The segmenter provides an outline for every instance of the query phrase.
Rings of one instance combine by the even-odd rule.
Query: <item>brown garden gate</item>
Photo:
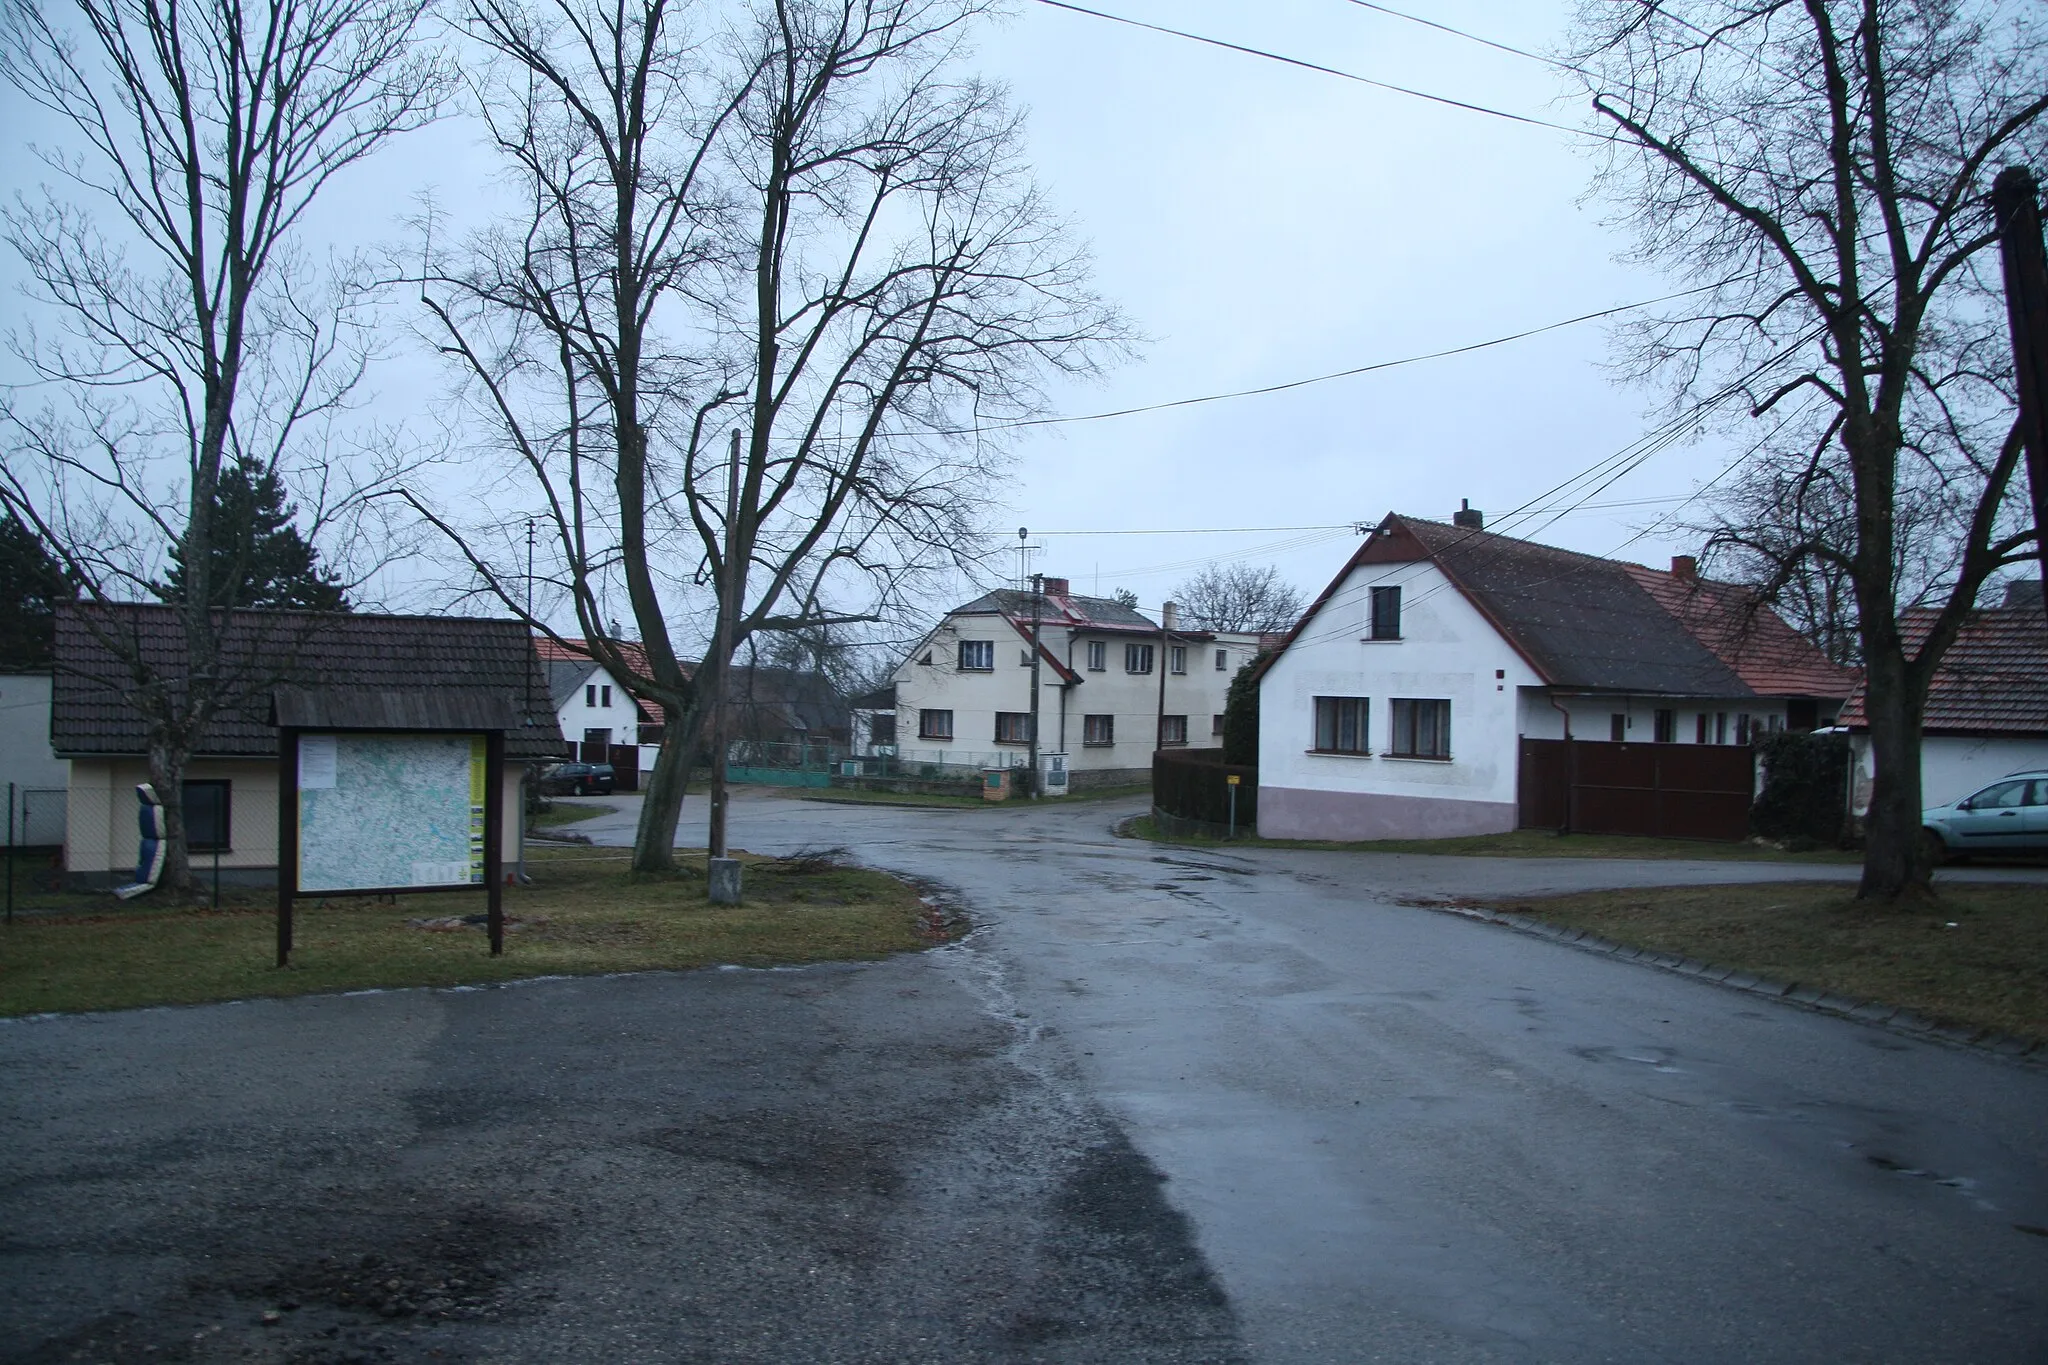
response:
[[[1749,811],[1754,798],[1755,759],[1748,745],[1728,746],[1521,739],[1518,776],[1519,825],[1524,828],[1547,828],[1582,833],[1624,834],[1739,841],[1749,834]]]

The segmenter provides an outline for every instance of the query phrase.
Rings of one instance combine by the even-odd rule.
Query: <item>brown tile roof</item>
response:
[[[2048,735],[2048,623],[2038,606],[1983,609],[1970,614],[1940,664],[1931,685],[1922,725],[1928,733],[2013,734]],[[1924,641],[1938,613],[1931,609],[1909,609],[1900,622],[1909,654]],[[1838,723],[1857,728],[1868,726],[1860,687],[1844,708]]]
[[[265,611],[237,612],[223,644],[226,700],[195,752],[203,756],[274,756],[278,750],[273,694],[281,685],[321,695],[331,709],[343,692],[362,692],[361,707],[388,714],[418,711],[408,695],[431,691],[446,698],[431,709],[450,715],[503,714],[508,707],[521,723],[506,735],[506,757],[517,762],[566,756],[545,677],[527,631],[519,622],[473,618]],[[176,614],[168,606],[63,604],[58,610],[51,733],[53,749],[63,757],[138,755],[146,752],[146,724],[128,697],[142,683],[103,636],[142,658],[151,674],[175,686],[182,680],[185,645]]]
[[[1476,529],[1390,513],[1318,597],[1287,637],[1289,645],[1307,630],[1353,570],[1363,564],[1432,563],[1549,685],[1557,688],[1685,696],[1845,696],[1854,677],[1835,667],[1765,607],[1750,613],[1742,588],[1712,582],[1674,592],[1670,574]]]

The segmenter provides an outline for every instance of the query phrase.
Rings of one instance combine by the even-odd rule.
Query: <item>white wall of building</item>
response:
[[[22,788],[64,788],[68,779],[67,764],[55,757],[50,744],[52,677],[48,674],[0,674],[0,785],[11,782]]]
[[[1603,742],[1613,738],[1613,716],[1622,715],[1624,742],[1654,742],[1656,713],[1662,709],[1674,710],[1674,743],[1689,744],[1700,742],[1700,716],[1706,719],[1706,742],[1733,745],[1743,741],[1742,717],[1748,716],[1750,729],[1757,733],[1785,727],[1788,707],[1783,699],[1752,697],[1709,699],[1622,695],[1556,696],[1543,690],[1526,693],[1521,705],[1520,734],[1532,739],[1563,739],[1565,720],[1558,707],[1569,712],[1572,738]]]
[[[584,683],[557,711],[563,737],[572,744],[581,746],[587,729],[605,729],[611,732],[610,744],[638,744],[639,713],[635,701],[604,667],[595,667]],[[652,770],[658,746],[641,746],[641,771]]]
[[[1513,829],[1516,823],[1517,741],[1525,708],[1522,690],[1542,685],[1534,671],[1432,564],[1401,563],[1359,565],[1261,680],[1259,831],[1267,837],[1338,839],[1438,837]],[[1395,758],[1389,754],[1394,698],[1449,700],[1452,750],[1448,760]],[[1315,699],[1320,696],[1367,698],[1370,754],[1362,756],[1315,753]],[[1371,587],[1395,585],[1403,589],[1401,640],[1370,641],[1367,614]]]
[[[1188,747],[1216,747],[1215,718],[1221,716],[1229,683],[1257,651],[1256,635],[1228,635],[1208,642],[1174,637],[1172,647],[1186,648],[1186,673],[1171,673],[1158,636],[1061,628],[1041,632],[1042,645],[1079,675],[1080,682],[1065,685],[1052,665],[1041,662],[1038,733],[1041,753],[1067,752],[1073,772],[1149,771],[1161,705],[1161,669],[1165,668],[1164,714],[1186,716]],[[996,715],[1030,711],[1030,644],[1003,616],[951,616],[895,671],[898,751],[934,762],[1019,765],[1027,761],[1029,744],[996,740]],[[993,646],[993,668],[985,672],[959,668],[962,641],[987,641]],[[921,734],[921,711],[952,711],[952,740],[938,740]],[[1125,643],[1153,646],[1152,671],[1133,674],[1126,669]],[[1112,744],[1086,743],[1086,716],[1112,716]],[[1104,669],[1089,669],[1087,644],[1103,643]],[[1217,650],[1224,651],[1225,667],[1214,666]]]
[[[1928,808],[1956,801],[2017,770],[2048,769],[2048,736],[2022,738],[1931,735],[1922,739],[1922,807]],[[1867,812],[1875,768],[1868,734],[1855,734],[1851,740],[1855,764],[1854,809],[1859,816]]]

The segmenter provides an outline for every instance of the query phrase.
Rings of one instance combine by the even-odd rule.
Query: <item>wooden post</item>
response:
[[[484,854],[487,895],[487,919],[490,956],[502,956],[504,932],[503,899],[503,833],[504,799],[503,786],[505,737],[503,731],[491,730],[485,734],[486,772]]]
[[[2044,256],[2043,231],[2036,180],[2027,167],[2010,165],[1997,176],[1992,189],[1992,202],[1999,233],[2022,431],[2025,443],[2039,559],[2048,578],[2048,256]]]
[[[298,872],[297,844],[298,761],[299,731],[281,727],[278,734],[279,754],[277,809],[278,840],[276,966],[281,969],[288,967],[293,944],[293,900]]]

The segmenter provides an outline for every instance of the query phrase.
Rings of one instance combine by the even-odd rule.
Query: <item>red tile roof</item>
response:
[[[2048,622],[2038,607],[1984,609],[1970,614],[1941,663],[1930,686],[1922,727],[1929,733],[2017,734],[2048,735]],[[1909,655],[1924,641],[1938,614],[1932,609],[1912,609],[1900,619]],[[1860,687],[1846,705],[1838,723],[1858,728],[1868,726]]]
[[[593,658],[586,640],[579,638],[568,638],[559,643],[546,635],[536,635],[534,640],[541,662],[581,662]],[[643,647],[639,642],[621,640],[613,643],[628,666],[639,678],[651,678],[650,666]],[[685,662],[682,667],[686,677],[693,673],[693,665]],[[629,679],[620,679],[621,685],[629,683]]]
[[[1724,662],[1759,696],[1847,697],[1860,683],[1858,671],[1831,663],[1812,642],[1795,631],[1744,587],[1628,564],[1627,573],[1696,638]]]

